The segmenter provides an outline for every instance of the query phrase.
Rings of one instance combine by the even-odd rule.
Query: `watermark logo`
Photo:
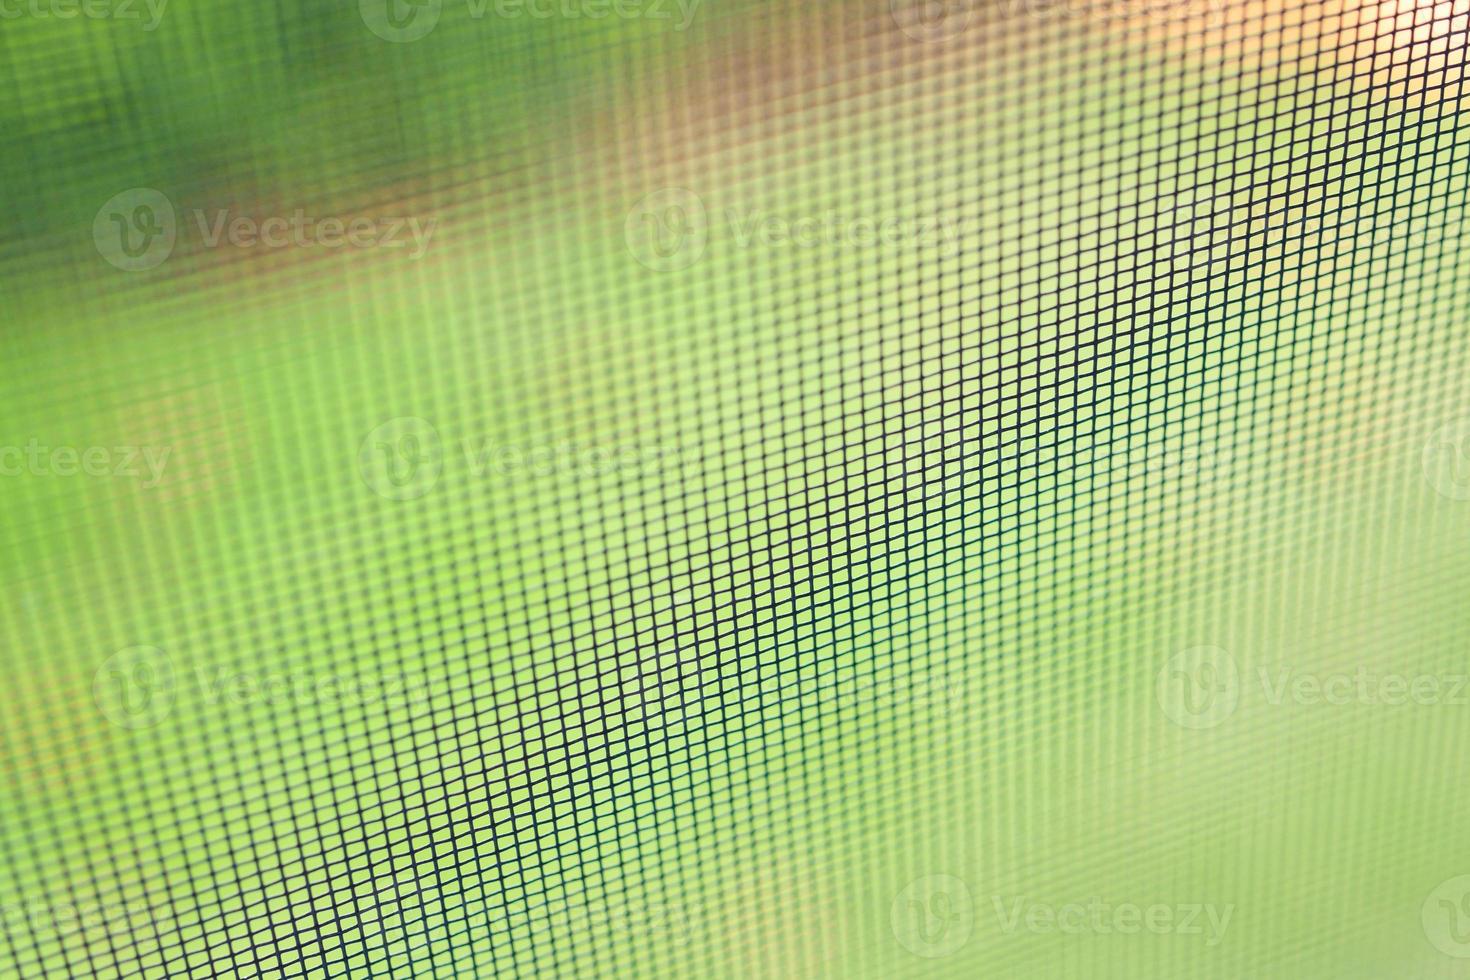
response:
[[[383,40],[395,43],[410,43],[426,36],[436,27],[442,11],[442,0],[359,0],[359,12],[369,30]]]
[[[969,939],[974,926],[974,908],[971,894],[964,881],[949,875],[939,874],[925,876],[912,881],[893,899],[890,910],[891,927],[897,941],[913,954],[925,958],[937,958],[951,955],[961,949]]]
[[[1145,932],[1157,935],[1203,935],[1205,946],[1214,947],[1222,942],[1235,908],[1233,904],[1218,906],[1212,903],[1139,904],[1128,902],[1113,904],[1094,898],[1086,902],[1072,902],[1056,905],[1028,901],[1024,898],[1009,899],[998,895],[992,897],[993,908],[1002,932],[1012,936],[1023,930],[1031,934],[1102,935],[1114,934],[1133,935]]]
[[[386,498],[401,501],[416,499],[428,493],[438,481],[443,467],[444,454],[438,431],[425,419],[414,417],[398,417],[384,423],[370,432],[360,446],[358,457],[359,472],[365,484],[376,493]]]
[[[135,646],[115,652],[96,670],[93,680],[94,701],[101,712],[113,724],[130,729],[143,729],[155,726],[171,713],[176,697],[175,671],[171,659],[160,649],[150,646]]]
[[[638,201],[625,219],[625,241],[630,252],[639,263],[652,270],[661,272],[678,271],[695,263],[703,256],[708,242],[708,216],[703,200],[695,193],[684,188],[672,187],[649,194]]]
[[[159,191],[142,186],[121,192],[106,202],[94,217],[93,232],[94,245],[103,258],[118,269],[131,272],[145,271],[157,267],[173,252],[177,236],[176,212],[169,199]]]
[[[891,13],[895,22],[906,35],[921,42],[942,42],[955,38],[967,29],[974,14],[976,0],[890,0]]]
[[[1422,451],[1422,468],[1426,480],[1435,491],[1446,498],[1459,501],[1470,500],[1470,418],[1440,427],[1427,441]]]
[[[168,0],[0,0],[0,20],[13,20],[25,18],[38,19],[73,20],[79,17],[90,20],[138,21],[143,19],[145,9],[149,18],[142,26],[143,31],[152,33],[159,25]]]
[[[1433,889],[1422,905],[1421,920],[1425,934],[1431,944],[1445,955],[1456,958],[1470,958],[1470,875],[1461,875],[1446,880]]]
[[[1239,675],[1235,659],[1226,651],[1217,647],[1201,646],[1180,651],[1172,656],[1156,676],[1156,696],[1165,715],[1176,724],[1189,729],[1205,729],[1215,727],[1231,716],[1237,708],[1240,695]]]

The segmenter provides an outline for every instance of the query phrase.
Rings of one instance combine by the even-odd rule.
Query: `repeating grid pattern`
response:
[[[3,476],[8,709],[0,751],[0,974],[22,976],[1454,976],[1456,940],[1420,920],[1438,883],[1470,871],[1455,750],[1467,733],[1466,707],[1272,703],[1267,682],[1282,670],[1454,675],[1470,628],[1460,597],[1470,506],[1423,458],[1427,440],[1470,416],[1461,238],[1470,151],[1459,119],[1468,4],[950,4],[940,21],[904,1],[709,3],[682,32],[654,19],[500,18],[446,2],[430,35],[405,44],[375,36],[351,3],[248,11],[211,4],[166,9],[157,30],[26,16],[0,24],[0,75],[27,95],[0,112],[15,135],[0,160],[18,217],[0,239],[7,321],[0,446],[169,447],[161,478]],[[436,221],[427,252],[206,247],[194,214],[288,215],[295,210]],[[180,245],[158,269],[126,273],[100,260],[91,225],[102,201],[142,185],[162,190],[178,210]],[[1224,936],[1045,930],[1009,910],[1092,902],[1231,907]],[[1241,679],[1233,715],[1199,730],[1175,723],[1157,678],[1180,650],[1222,649]],[[944,877],[944,903],[911,884]]]

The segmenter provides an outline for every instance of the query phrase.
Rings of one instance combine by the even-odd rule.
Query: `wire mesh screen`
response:
[[[8,220],[0,229],[0,650],[0,975],[22,977],[1455,977],[1470,959],[1470,831],[1462,751],[1470,736],[1470,391],[1462,74],[1470,0],[827,0],[326,0],[272,6],[206,0],[0,0],[0,177]]]

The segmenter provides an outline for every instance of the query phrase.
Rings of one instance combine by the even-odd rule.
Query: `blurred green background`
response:
[[[705,0],[686,22],[673,2],[594,19],[585,0],[537,18],[459,4],[265,7],[171,0],[159,16],[58,19],[18,5],[0,10],[0,170],[11,219],[0,233],[0,432],[6,692],[0,759],[0,974],[10,976],[1457,977],[1470,948],[1470,842],[1456,752],[1470,734],[1464,546],[1470,527],[1463,222],[1467,147],[1458,113],[1465,16],[1441,6],[828,3]],[[311,237],[288,245],[238,244],[300,211]],[[325,221],[366,222],[360,244],[328,245]],[[1130,932],[1127,907],[1168,909]]]

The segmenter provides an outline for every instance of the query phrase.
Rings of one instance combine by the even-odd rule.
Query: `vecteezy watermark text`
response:
[[[606,445],[582,445],[566,439],[550,445],[515,445],[482,438],[462,439],[463,458],[469,473],[475,478],[499,477],[518,478],[562,475],[591,476],[621,472],[650,473],[679,465],[681,454],[677,447],[640,444]],[[447,460],[444,442],[434,425],[417,417],[397,417],[375,427],[359,445],[358,472],[366,486],[381,496],[399,501],[421,498],[436,486]]]
[[[140,903],[104,902],[86,900],[30,900],[0,903],[0,929],[13,938],[25,935],[49,938],[66,938],[80,935],[92,939],[128,936],[143,931],[166,931],[174,925],[169,915]]]
[[[1086,17],[1106,19],[1125,18],[1172,20],[1210,15],[1216,25],[1222,21],[1224,0],[1000,0],[999,9],[1008,15],[1026,15],[1036,17]],[[955,40],[976,22],[975,14],[982,6],[980,0],[890,0],[891,13],[895,23],[905,34],[918,41],[934,43]]]
[[[687,30],[694,18],[703,0],[464,0],[468,19],[479,21],[488,14],[503,20],[602,20],[606,19],[637,20],[669,23],[675,31]],[[359,0],[359,13],[366,27],[381,39],[396,43],[409,43],[426,37],[437,26],[445,6],[445,0]]]
[[[631,903],[623,904],[572,902],[540,902],[535,904],[522,902],[500,910],[495,917],[484,916],[491,924],[499,927],[542,932],[552,935],[585,935],[592,932],[666,936],[680,945],[688,945],[700,924],[690,908],[663,903]]]
[[[1159,935],[1203,935],[1205,946],[1214,947],[1222,941],[1235,908],[1233,904],[1218,906],[1212,903],[1158,903],[1143,905],[1130,902],[1109,903],[1097,898],[1057,905],[1027,901],[1024,897],[1011,899],[997,895],[991,897],[995,914],[1003,934],[1014,935],[1022,931],[1033,934],[1061,933],[1066,935],[1105,934],[1133,935],[1144,933]]]
[[[141,29],[148,32],[157,29],[169,0],[0,0],[0,20],[39,19],[72,20],[77,19],[131,21],[143,20],[146,10],[147,18]]]
[[[1018,13],[1038,17],[1085,17],[1109,20],[1128,18],[1163,20],[1177,20],[1209,14],[1218,25],[1223,16],[1224,0],[1003,0],[1002,8],[1009,13]]]
[[[422,258],[436,227],[433,218],[422,224],[418,217],[311,217],[298,207],[289,217],[277,216],[261,219],[220,210],[209,213],[195,208],[193,214],[201,241],[206,248],[216,248],[223,242],[236,248],[338,248],[346,246],[359,249],[413,247],[407,256],[412,259]]]
[[[179,671],[170,656],[155,646],[136,646],[117,651],[99,666],[93,676],[93,697],[100,711],[110,721],[122,727],[136,729],[152,727],[170,716],[179,702],[194,702],[197,706],[233,708],[254,705],[295,704],[306,708],[322,705],[345,707],[375,705],[411,706],[423,703],[431,695],[428,686],[406,674],[334,673],[305,670],[237,671],[215,666],[196,665],[192,671]]]
[[[155,189],[143,187],[129,189],[108,200],[97,213],[93,225],[94,245],[105,260],[123,271],[144,271],[162,264],[172,253],[182,232],[192,228],[196,244],[203,249],[273,250],[296,249],[381,249],[401,251],[408,259],[417,260],[426,253],[437,225],[436,219],[407,216],[358,214],[318,216],[298,207],[289,212],[264,216],[234,212],[229,209],[191,209],[192,222],[181,222],[171,199]]]
[[[1222,942],[1235,909],[1234,904],[1109,902],[1097,897],[1058,904],[1033,901],[1022,896],[1010,897],[997,894],[990,896],[997,926],[1003,935],[1014,937],[1017,933],[1079,935],[1162,935],[1201,936],[1205,945],[1213,948]],[[909,951],[924,958],[947,957],[964,947],[977,926],[977,910],[967,883],[949,874],[932,874],[916,879],[905,886],[891,902],[890,919],[895,938]]]
[[[1470,674],[1455,672],[1408,674],[1377,671],[1363,664],[1347,670],[1323,672],[1304,671],[1290,665],[1259,666],[1251,676],[1257,685],[1246,683],[1234,655],[1219,647],[1193,647],[1174,654],[1156,676],[1156,695],[1165,716],[1182,727],[1193,729],[1214,728],[1234,714],[1243,698],[1254,696],[1258,686],[1260,699],[1265,705],[1328,706],[1464,706],[1470,703]]]
[[[0,446],[0,477],[16,477],[27,475],[38,477],[71,477],[82,475],[93,477],[142,478],[141,487],[151,489],[159,484],[173,447],[131,446],[92,446],[82,447],[66,446],[50,447],[33,437],[23,446]]]
[[[685,188],[671,187],[649,194],[639,200],[624,218],[624,240],[631,255],[643,266],[659,272],[677,271],[696,263],[713,244],[724,243],[740,249],[887,249],[932,247],[949,256],[957,250],[959,237],[953,224],[940,217],[921,216],[844,214],[832,209],[819,213],[788,214],[756,209],[727,208],[719,213],[724,222],[713,221],[702,197]]]
[[[677,455],[677,450],[670,447],[632,445],[608,446],[586,446],[563,440],[553,444],[530,446],[502,443],[486,439],[465,439],[462,446],[465,459],[471,474],[475,476],[522,474],[544,476],[560,473],[578,473],[586,475],[632,468],[650,473]]]

